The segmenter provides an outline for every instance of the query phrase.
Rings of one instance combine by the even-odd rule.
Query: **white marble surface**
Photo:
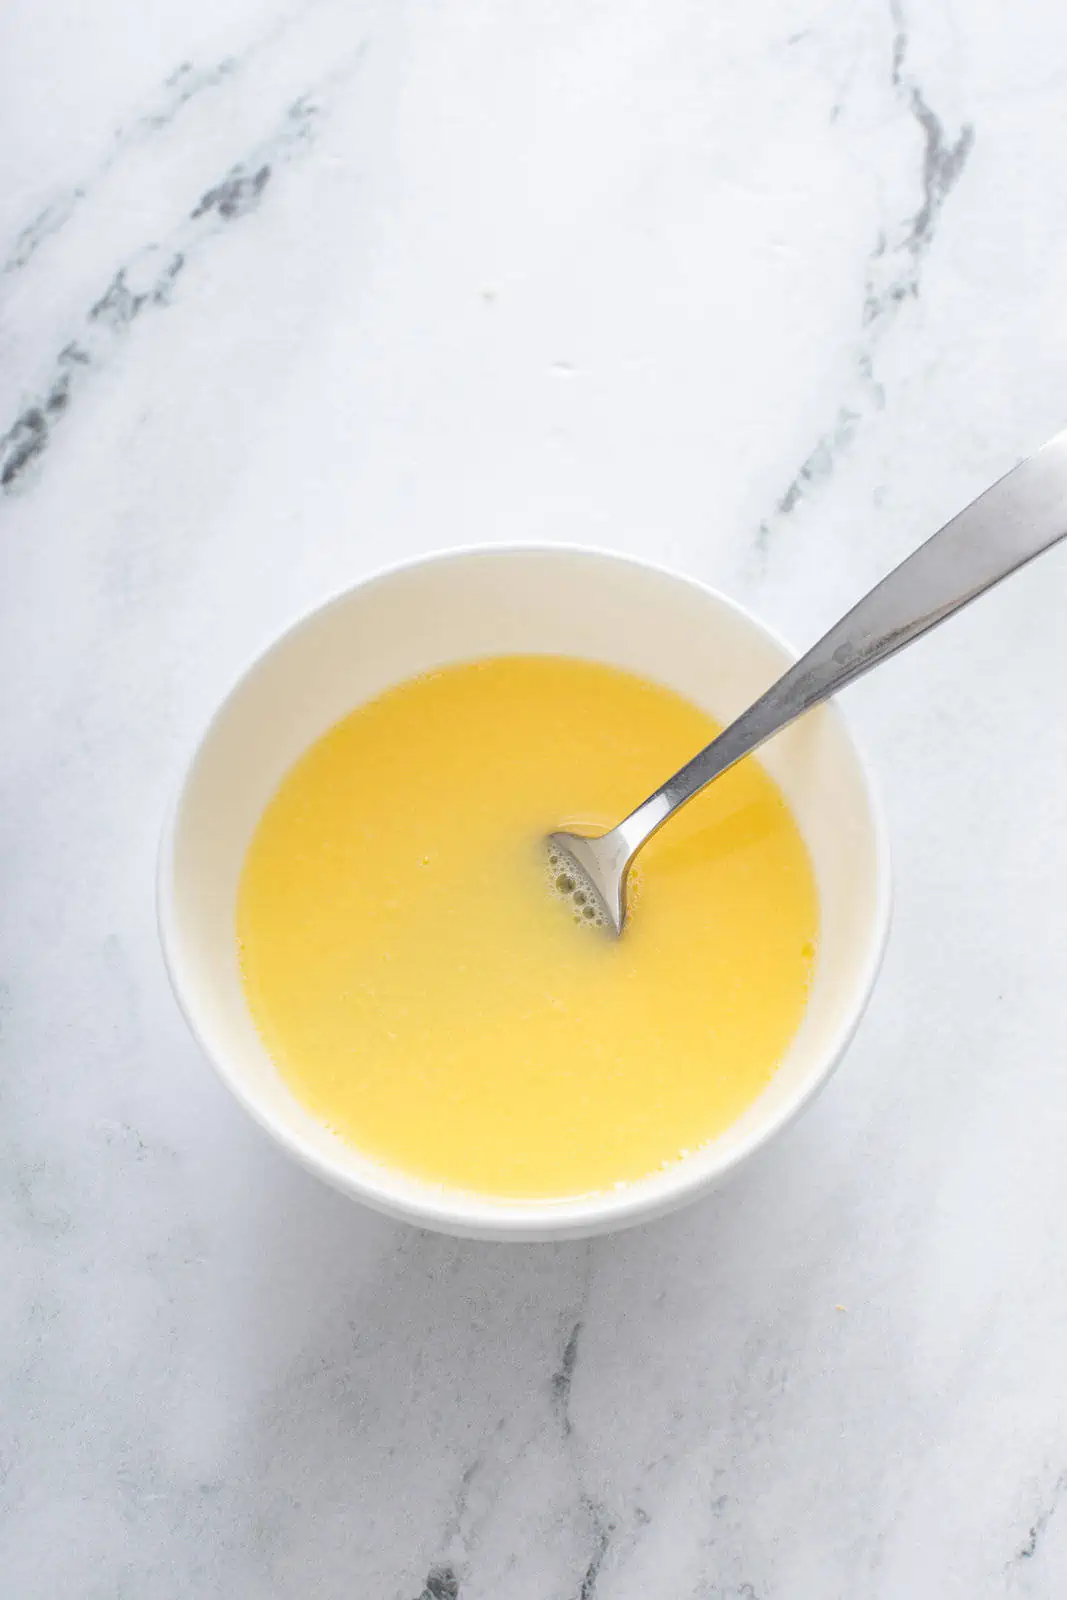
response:
[[[11,1600],[349,1600],[980,1600],[1067,1593],[1067,997],[1067,553],[1056,553],[849,697],[884,782],[896,853],[898,911],[885,977],[845,1068],[802,1124],[716,1199],[645,1231],[566,1248],[460,1245],[376,1220],[295,1170],[249,1126],[197,1055],[166,989],[153,927],[153,858],[162,815],[194,732],[242,663],[298,611],[382,561],[460,541],[575,539],[658,556],[743,598],[802,641],[952,511],[1067,419],[1067,17],[1054,0],[752,0],[743,6],[684,0],[414,0],[8,1],[0,21],[0,463],[0,937],[3,1205],[0,1592]]]

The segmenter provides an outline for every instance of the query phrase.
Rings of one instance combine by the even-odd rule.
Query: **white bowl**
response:
[[[235,943],[235,895],[246,846],[268,799],[296,757],[341,716],[391,684],[445,663],[508,652],[569,654],[614,664],[666,684],[728,723],[794,659],[785,645],[740,607],[693,581],[608,553],[549,546],[449,553],[402,566],[359,584],[300,621],[257,660],[221,705],[195,752],[163,843],[159,879],[159,915],[164,954],[177,998],[200,1045],[240,1102],[283,1147],[326,1181],[383,1212],[452,1234],[529,1240],[607,1232],[668,1211],[708,1191],[788,1123],[824,1084],[851,1039],[877,975],[889,922],[890,876],[885,831],[867,770],[836,706],[820,709],[772,741],[760,757],[785,794],[811,853],[820,899],[821,930],[815,979],[804,1020],[776,1074],[754,1104],[725,1132],[665,1172],[609,1193],[560,1201],[505,1202],[430,1185],[376,1163],[341,1141],[296,1101],[259,1040],[243,996]]]

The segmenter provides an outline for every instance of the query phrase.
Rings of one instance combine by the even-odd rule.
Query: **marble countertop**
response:
[[[883,981],[845,1066],[810,1114],[721,1194],[661,1224],[592,1243],[494,1248],[424,1235],[367,1214],[294,1168],[244,1119],[199,1056],[170,999],[154,934],[153,867],[161,820],[195,732],[246,659],[301,610],[382,562],[460,542],[573,539],[658,557],[735,595],[805,642],[925,534],[1067,420],[1067,16],[1053,0],[929,0],[618,1],[165,0],[157,5],[13,0],[0,20],[0,1072],[4,1257],[0,1280],[0,1587],[10,1600],[349,1600],[1005,1600],[1067,1593],[1067,997],[1067,553],[1058,551],[849,695],[849,710],[883,780],[895,851],[897,916]]]

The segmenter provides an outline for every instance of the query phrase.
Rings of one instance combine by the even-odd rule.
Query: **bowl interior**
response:
[[[887,921],[888,874],[882,837],[866,774],[837,708],[820,709],[770,743],[760,756],[788,799],[811,853],[820,896],[821,932],[816,975],[803,1025],[770,1085],[737,1123],[670,1171],[612,1194],[555,1202],[507,1203],[433,1187],[377,1165],[337,1139],[295,1101],[260,1043],[243,998],[233,935],[236,891],[244,853],[261,811],[288,768],[309,744],[354,706],[407,676],[453,661],[506,652],[562,653],[607,662],[644,674],[681,692],[721,721],[730,721],[790,663],[784,647],[737,607],[694,583],[624,559],[588,552],[546,548],[465,553],[421,562],[368,581],[304,619],[258,660],[222,705],[200,745],[182,791],[161,863],[160,902],[164,948],[178,997],[203,1048],[241,1101],[280,1141],[321,1176],[387,1211],[454,1232],[529,1237],[598,1231],[668,1209],[714,1181],[792,1116],[827,1077],[855,1027],[877,969]]]

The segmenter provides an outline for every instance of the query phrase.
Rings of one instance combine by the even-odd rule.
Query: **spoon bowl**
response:
[[[616,936],[621,933],[626,920],[628,872],[632,856],[619,829],[613,829],[603,835],[587,836],[567,831],[553,832],[547,839],[549,860],[558,892],[587,897],[595,908],[594,916],[587,919],[599,927],[608,929]]]

